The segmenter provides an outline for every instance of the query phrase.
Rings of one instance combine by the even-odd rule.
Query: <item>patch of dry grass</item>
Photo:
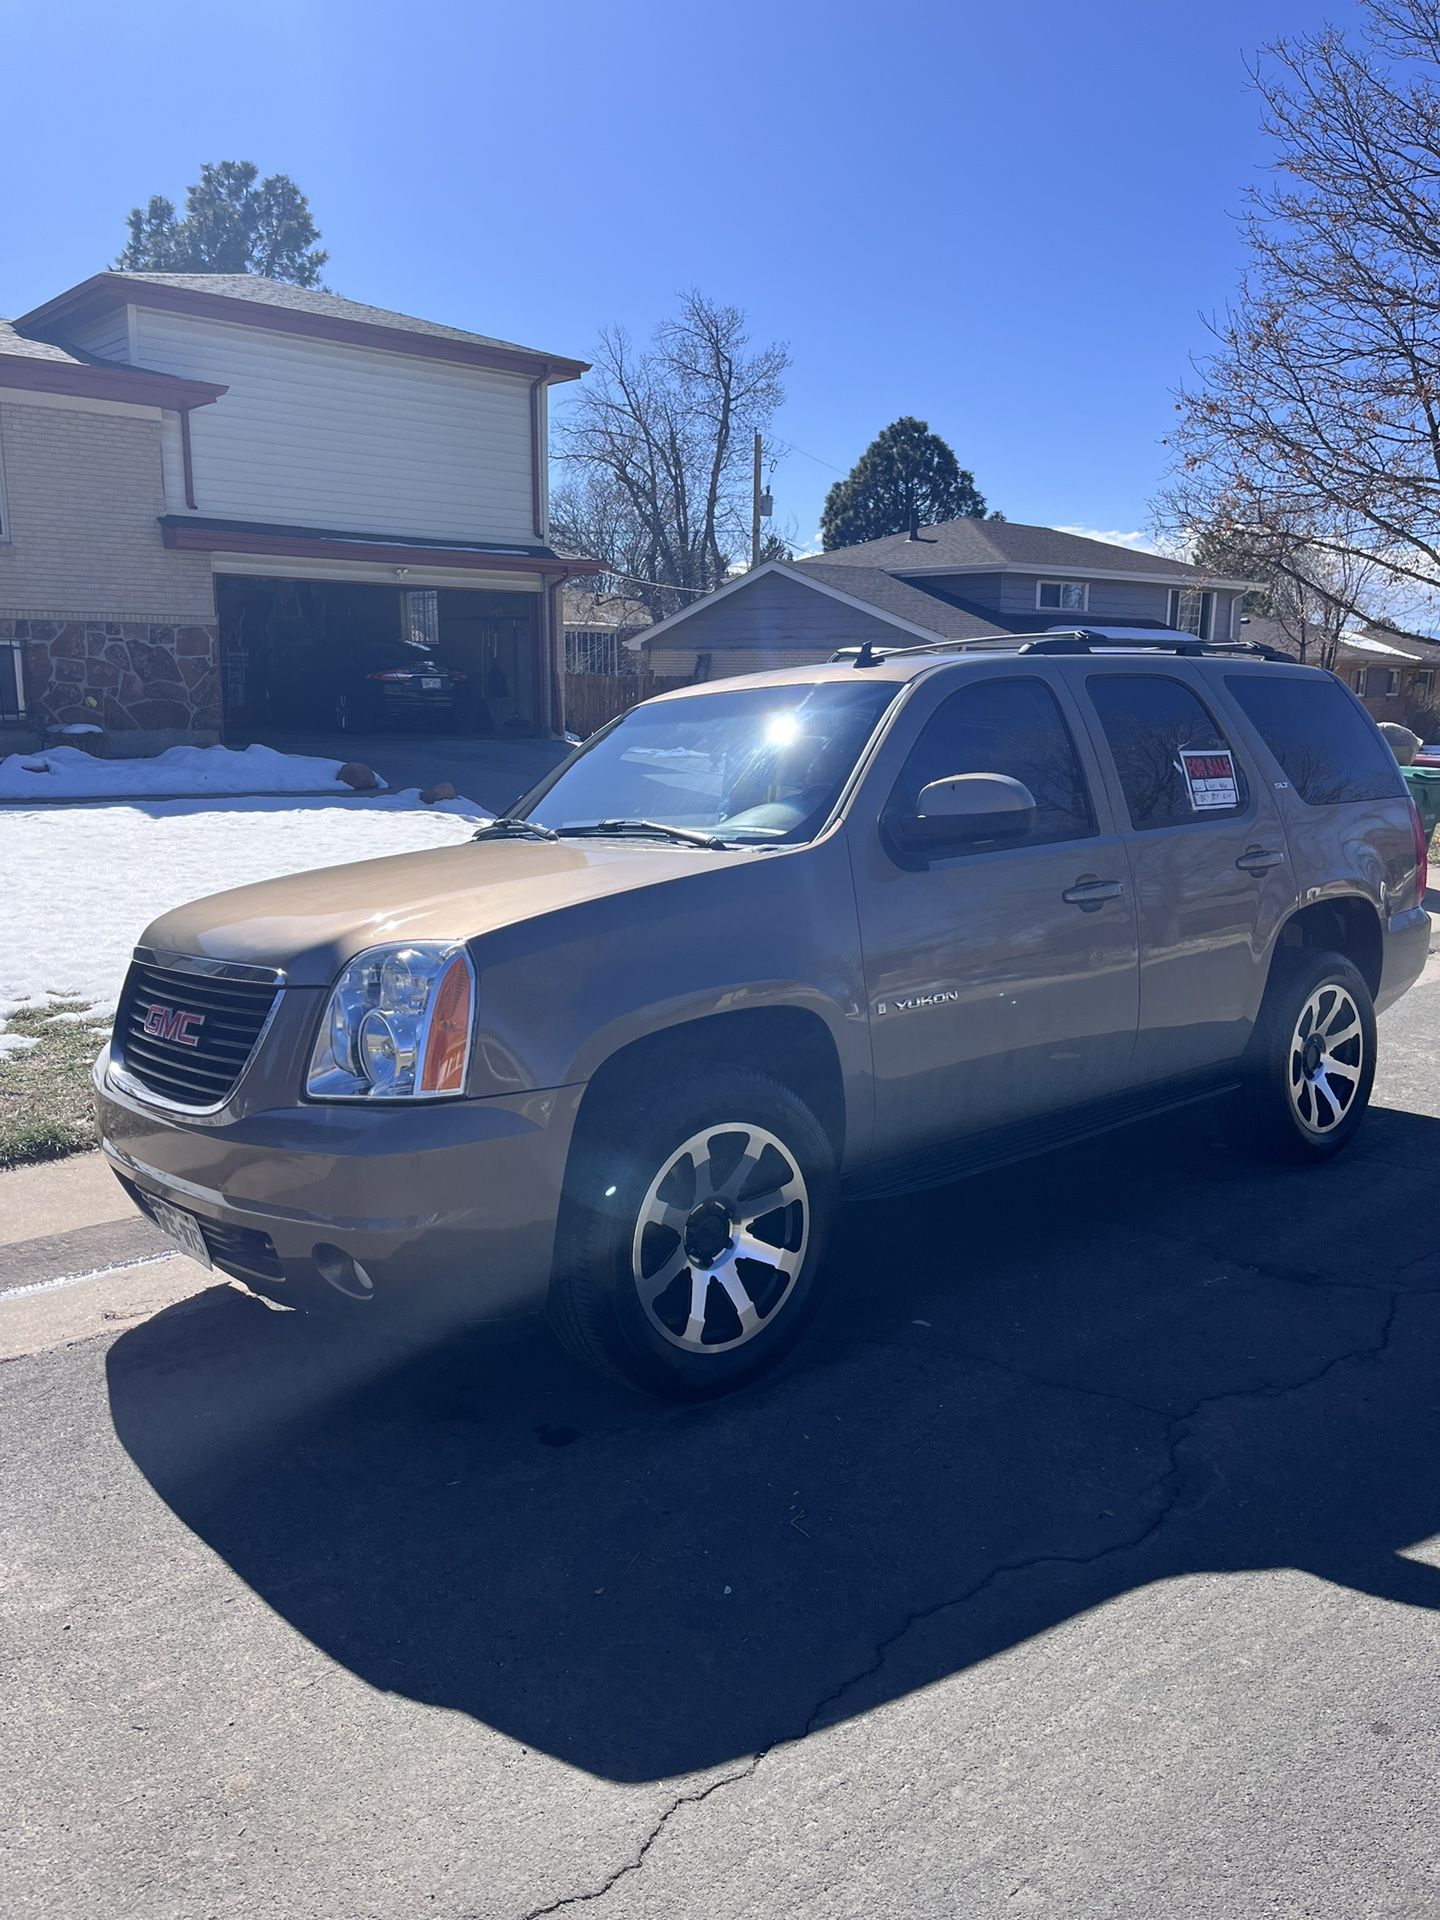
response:
[[[90,1067],[104,1040],[94,1026],[78,1020],[55,1021],[55,1013],[83,1011],[83,1005],[57,1004],[15,1012],[6,1022],[6,1030],[35,1040],[35,1045],[0,1056],[0,1169],[88,1150],[95,1142]]]

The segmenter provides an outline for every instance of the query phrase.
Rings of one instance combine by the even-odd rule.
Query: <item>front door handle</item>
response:
[[[1078,905],[1084,910],[1096,910],[1106,901],[1122,897],[1125,891],[1123,882],[1112,880],[1107,881],[1092,875],[1084,875],[1072,886],[1063,891],[1062,898],[1066,903]]]
[[[1254,874],[1259,874],[1274,868],[1284,863],[1287,855],[1281,850],[1250,847],[1236,859],[1235,865],[1238,869]]]

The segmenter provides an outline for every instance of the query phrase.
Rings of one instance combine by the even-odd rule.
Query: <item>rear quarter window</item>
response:
[[[1244,771],[1207,707],[1186,684],[1165,674],[1142,672],[1091,675],[1086,685],[1114,760],[1133,829],[1147,831],[1242,813],[1249,801]]]
[[[1258,672],[1225,676],[1229,693],[1259,734],[1303,802],[1315,806],[1393,798],[1404,794],[1404,783],[1393,755],[1364,711],[1343,687],[1328,677],[1301,678],[1281,672],[1270,677]]]

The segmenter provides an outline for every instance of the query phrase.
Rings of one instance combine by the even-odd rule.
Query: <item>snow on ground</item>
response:
[[[239,750],[216,746],[207,748],[176,746],[156,756],[128,759],[100,759],[69,745],[0,758],[0,800],[54,801],[67,799],[177,795],[254,795],[350,792],[337,778],[340,760],[289,754],[258,744]]]
[[[466,799],[425,806],[412,791],[351,802],[267,798],[0,810],[0,900],[4,907],[4,937],[0,944],[0,1024],[21,1006],[78,1000],[101,1013],[111,1012],[133,947],[147,923],[164,911],[209,893],[288,873],[462,841],[488,816]],[[0,1053],[8,1037],[0,1030]]]

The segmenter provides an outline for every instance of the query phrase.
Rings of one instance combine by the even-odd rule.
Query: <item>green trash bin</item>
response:
[[[1427,834],[1433,834],[1440,821],[1440,769],[1407,766],[1401,768],[1410,795],[1417,807],[1422,824]]]

